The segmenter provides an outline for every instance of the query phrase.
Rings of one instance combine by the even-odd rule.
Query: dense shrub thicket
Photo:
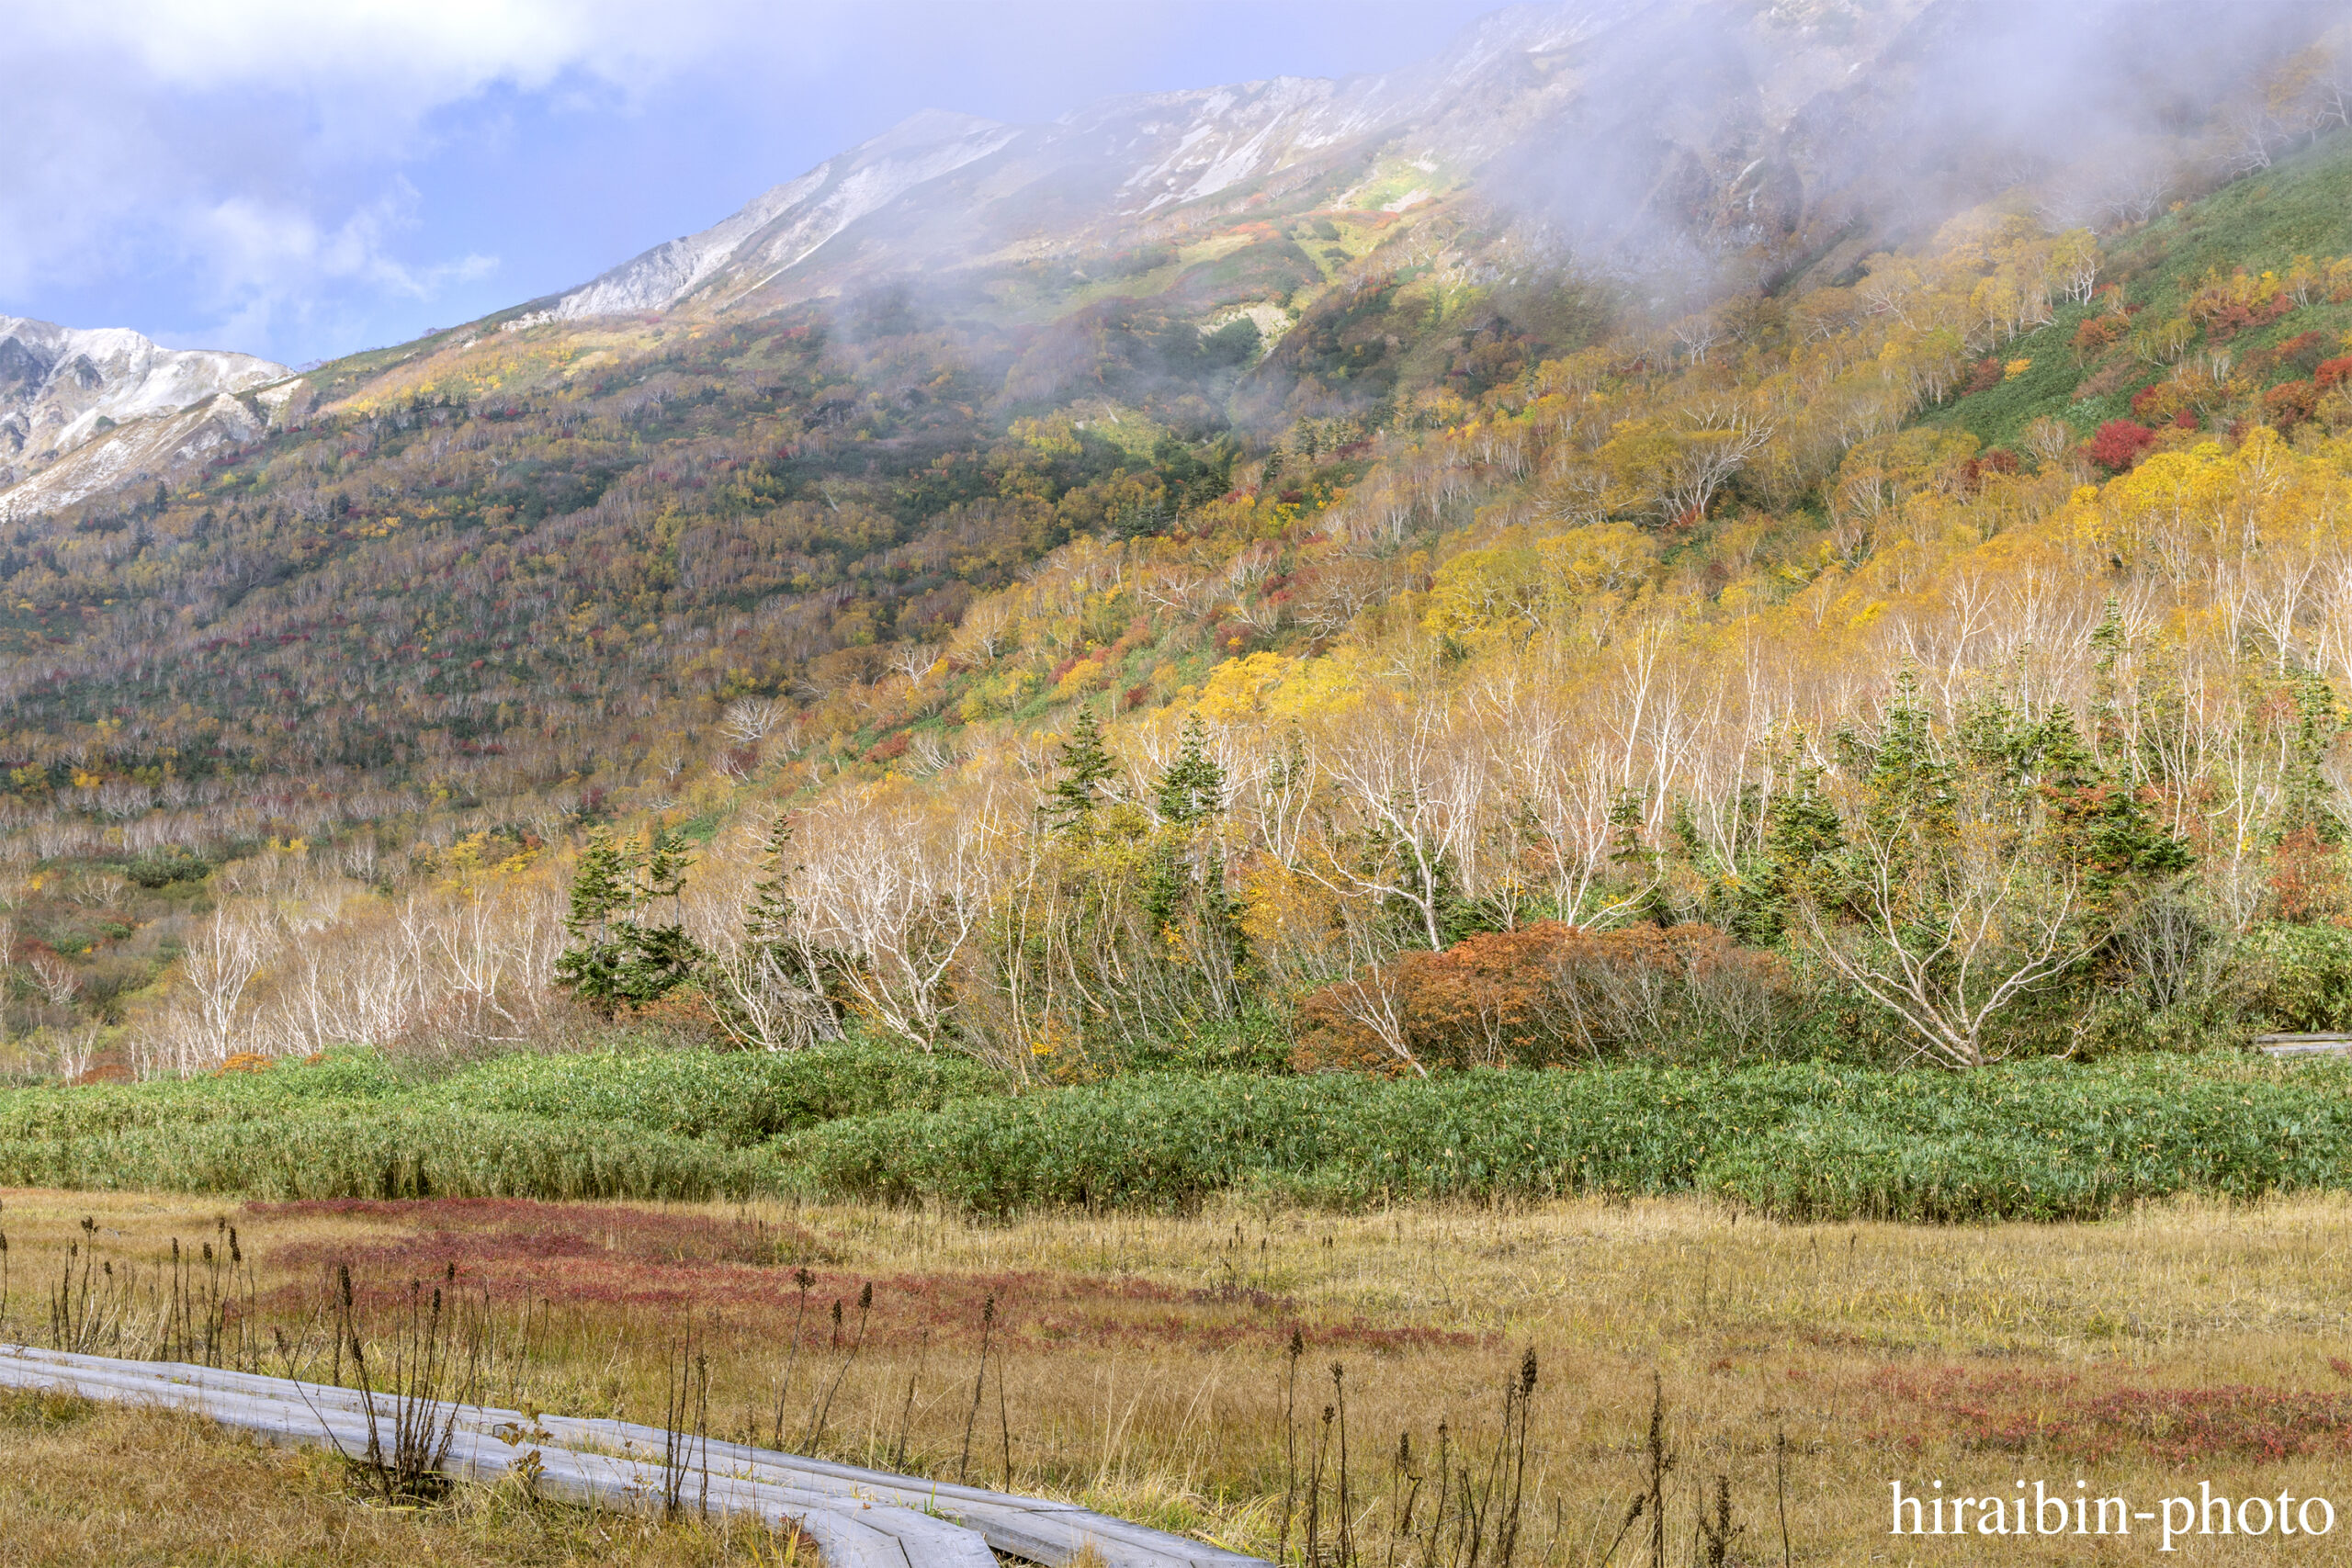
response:
[[[897,1201],[933,1200],[995,1214],[1046,1205],[1180,1207],[1224,1190],[1359,1206],[1397,1198],[1537,1199],[1578,1192],[1631,1195],[1703,1190],[1789,1218],[1883,1217],[1935,1221],[2087,1218],[2134,1201],[2194,1191],[2248,1198],[2273,1191],[2342,1186],[2352,1174],[2352,1072],[2332,1065],[2278,1069],[2216,1056],[2123,1058],[2086,1067],[2044,1060],[1965,1075],[1900,1075],[1819,1065],[1693,1069],[1641,1066],[1568,1072],[1489,1071],[1392,1082],[1337,1075],[1280,1081],[1235,1076],[1147,1078],[830,1123],[793,1142],[799,1179],[816,1190]]]
[[[401,1104],[361,1109],[315,1106],[282,1116],[156,1122],[105,1133],[83,1133],[0,1144],[0,1183],[90,1190],[159,1190],[282,1199],[464,1197],[518,1197],[556,1200],[627,1198],[690,1201],[744,1197],[779,1186],[773,1158],[762,1152],[732,1149],[715,1139],[683,1137],[640,1125]]]
[[[713,1053],[698,1051],[643,1051],[582,1055],[512,1056],[492,1060],[435,1088],[435,1097],[450,1107],[537,1116],[558,1122],[627,1122],[683,1137],[707,1138],[730,1147],[750,1147],[784,1134],[840,1118],[938,1107],[953,1099],[989,1095],[998,1084],[995,1076],[977,1062],[952,1054],[914,1052],[841,1041],[820,1048],[790,1053]]]
[[[199,1082],[0,1095],[0,1184],[235,1193],[259,1197],[503,1196],[695,1200],[767,1195],[932,1202],[988,1215],[1060,1206],[1178,1210],[1223,1195],[1357,1208],[1426,1198],[1481,1201],[1702,1192],[1791,1220],[1875,1217],[1931,1222],[2091,1218],[2139,1201],[2196,1192],[2236,1199],[2352,1185],[2352,1064],[2273,1066],[2227,1055],[2120,1057],[2087,1065],[2041,1059],[1963,1074],[1900,1074],[1823,1064],[1687,1067],[1644,1063],[1567,1071],[1477,1070],[1419,1079],[1164,1073],[1006,1095],[956,1059],[844,1046],[788,1055],[621,1053],[503,1060],[423,1083],[368,1055]]]
[[[741,1148],[836,1117],[936,1107],[951,1098],[988,1093],[995,1081],[986,1069],[964,1057],[899,1051],[847,1041],[799,1053],[752,1054],[619,1049],[565,1055],[507,1055],[434,1077],[415,1064],[357,1050],[333,1053],[320,1062],[182,1080],[26,1089],[0,1093],[0,1162],[12,1158],[7,1146],[26,1141],[90,1138],[223,1122],[282,1127],[315,1115],[345,1118],[393,1110],[527,1116],[556,1124],[628,1123],[634,1128]]]

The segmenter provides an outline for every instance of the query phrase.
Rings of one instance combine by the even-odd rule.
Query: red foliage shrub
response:
[[[1971,493],[1979,489],[1985,475],[1994,473],[2013,475],[2020,471],[2020,461],[2015,452],[2003,448],[1996,448],[1967,459],[1962,465],[1962,483]]]
[[[2281,342],[2269,351],[2267,359],[2269,365],[2289,369],[2301,377],[2312,377],[2322,361],[2328,341],[2326,334],[2314,331],[2301,333]]]
[[[2202,322],[2214,344],[2230,341],[2238,332],[2272,323],[2294,308],[2292,297],[2282,293],[2265,304],[2242,303],[2218,291],[2207,289],[2195,298],[2189,305],[2189,315]]]
[[[2116,473],[2132,468],[2155,441],[2155,433],[2144,426],[2129,420],[2114,420],[2102,423],[2086,447],[2086,455],[2093,461]]]
[[[2314,384],[2323,391],[2331,389],[2348,378],[2352,378],[2352,355],[2324,360],[2316,365],[2313,373]]]
[[[905,754],[910,743],[910,737],[903,731],[886,738],[868,750],[865,755],[865,761],[875,763],[886,763]]]
[[[2273,428],[2285,431],[2310,416],[2320,394],[2314,383],[2309,380],[2294,380],[2282,383],[2265,391],[2263,400],[2266,417]]]
[[[2003,377],[2003,365],[1996,357],[1986,357],[1976,364],[1964,393],[1971,395],[1987,390],[1999,384]]]

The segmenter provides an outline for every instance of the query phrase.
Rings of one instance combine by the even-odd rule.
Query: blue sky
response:
[[[707,226],[764,188],[926,107],[1010,120],[1046,119],[1107,95],[1292,74],[1333,75],[1400,67],[1436,51],[1491,0],[891,0],[755,5],[731,0],[332,0],[0,2],[0,132],[16,154],[0,167],[0,311],[85,326],[131,326],[172,345],[236,348],[294,364],[393,342],[576,283],[661,241]]]

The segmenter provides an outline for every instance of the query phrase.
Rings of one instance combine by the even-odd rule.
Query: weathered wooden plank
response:
[[[837,1568],[994,1568],[989,1549],[1059,1568],[1091,1547],[1112,1568],[1266,1568],[1261,1560],[1063,1503],[926,1480],[724,1442],[695,1442],[695,1489],[729,1511],[797,1523]],[[0,1347],[0,1385],[72,1387],[93,1397],[143,1398],[203,1414],[277,1440],[340,1443],[348,1451],[365,1451],[364,1397],[356,1390],[179,1363],[136,1362],[18,1347]],[[503,1475],[527,1451],[560,1472],[560,1484],[608,1506],[635,1508],[660,1493],[665,1431],[638,1423],[548,1416],[470,1404],[459,1407],[451,1464],[469,1477]],[[379,1422],[389,1424],[391,1403],[378,1395]]]
[[[0,1386],[54,1388],[93,1399],[153,1404],[193,1413],[279,1446],[333,1447],[354,1457],[368,1451],[368,1426],[356,1391],[316,1389],[312,1392],[345,1397],[312,1401],[289,1393],[282,1396],[207,1385],[214,1370],[176,1366],[147,1372],[142,1364],[65,1365],[51,1351],[39,1359],[0,1353]],[[995,1568],[995,1559],[978,1534],[904,1508],[845,1506],[842,1499],[716,1472],[706,1477],[697,1471],[687,1483],[695,1505],[799,1529],[831,1568]],[[454,1478],[493,1483],[514,1472],[532,1453],[538,1457],[530,1484],[551,1497],[633,1512],[657,1511],[663,1503],[662,1468],[628,1458],[529,1442],[511,1443],[461,1421],[441,1469]],[[388,1433],[392,1402],[379,1399],[379,1431]]]
[[[2317,1033],[2278,1033],[2255,1036],[2254,1043],[2266,1054],[2275,1058],[2285,1058],[2312,1055],[2352,1055],[2352,1034]]]

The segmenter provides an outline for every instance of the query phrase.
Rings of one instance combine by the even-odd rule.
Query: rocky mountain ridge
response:
[[[173,350],[129,329],[75,329],[26,318],[0,316],[0,486],[10,485],[121,425],[156,416],[172,415],[225,394],[232,396],[284,380],[290,373],[287,367],[249,355],[219,350]]]
[[[2031,206],[2054,225],[2095,220],[2115,192],[2163,190],[2182,167],[2226,161],[2229,119],[2279,62],[2338,22],[2336,6],[2289,4],[2216,16],[2192,0],[2088,0],[2060,14],[1972,0],[1571,0],[1498,10],[1417,66],[1337,80],[1296,77],[1105,98],[1039,125],[928,110],[768,191],[707,230],[664,243],[580,286],[396,348],[356,355],[300,378],[249,355],[174,354],[131,333],[87,333],[0,317],[0,516],[50,511],[153,477],[311,407],[370,409],[419,389],[513,386],[520,365],[601,364],[628,334],[714,318],[748,322],[805,303],[904,294],[939,328],[994,337],[1004,408],[1104,393],[1104,335],[1135,327],[1208,334],[1247,318],[1259,354],[1317,318],[1226,410],[1196,410],[1179,423],[1204,431],[1229,415],[1266,438],[1289,418],[1361,413],[1395,393],[1401,362],[1476,352],[1481,341],[1560,344],[1579,331],[1555,320],[1577,276],[1668,319],[1722,295],[1849,277],[1867,253],[1923,241],[1949,216],[1995,198]],[[1353,301],[1409,273],[1479,297],[1469,316],[1419,326],[1367,318]]]
[[[1642,0],[1586,0],[1576,5],[1516,6],[1483,19],[1438,57],[1402,71],[1336,80],[1292,77],[1099,100],[1047,124],[1016,126],[940,111],[927,111],[775,188],[712,228],[658,246],[550,302],[547,315],[565,320],[609,312],[785,304],[893,274],[952,270],[1186,239],[1243,213],[1259,219],[1329,207],[1397,211],[1484,184],[1520,163],[1596,130],[1617,137],[1632,104],[1656,147],[1728,165],[1715,174],[1726,184],[1756,162],[1758,105],[1790,114],[1890,44],[1926,0],[1894,0],[1834,47],[1801,21],[1771,20],[1783,7],[1749,7],[1722,51],[1738,60],[1728,92],[1720,68],[1677,86],[1669,54],[1705,7]]]
[[[2058,16],[1973,0],[1577,0],[1507,8],[1480,20],[1434,58],[1401,71],[1330,80],[1291,77],[1100,100],[1046,124],[1019,126],[930,110],[770,191],[712,228],[659,246],[537,308],[536,320],[650,310],[755,311],[903,278],[976,288],[1002,267],[1192,242],[1233,223],[1339,210],[1398,211],[1454,198],[1476,224],[1607,269],[1770,279],[1832,252],[1917,240],[1951,214],[2011,187],[2072,179],[2075,204],[2097,204],[2098,178],[2122,179],[2178,156],[2226,97],[2336,21],[2326,6],[2273,6],[2217,34],[2201,8],[2172,0],[2092,0]]]

